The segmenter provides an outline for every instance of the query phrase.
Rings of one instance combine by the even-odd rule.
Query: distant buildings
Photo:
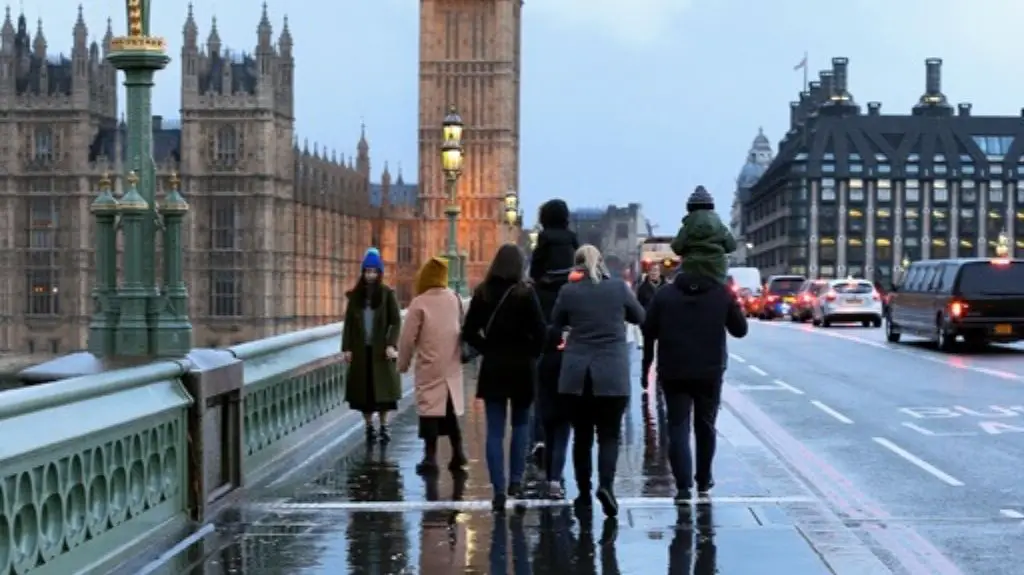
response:
[[[628,268],[632,268],[638,256],[638,246],[649,233],[646,220],[643,216],[641,204],[632,203],[622,207],[610,205],[606,208],[580,208],[572,211],[570,215],[570,226],[577,234],[580,244],[592,244],[601,249],[606,265],[613,274],[620,275]]]
[[[864,114],[848,88],[848,59],[834,57],[831,70],[824,71],[791,106],[791,124],[776,157],[742,203],[744,236],[753,246],[747,258],[765,274],[788,272],[824,277],[861,276],[889,283],[905,261],[933,258],[993,255],[1001,236],[1017,254],[1024,253],[1024,116],[975,117],[968,102],[951,107],[941,89],[941,59],[926,60],[924,93],[909,113],[882,115],[880,102],[869,102]]]
[[[730,257],[730,265],[745,265],[748,251],[743,222],[743,203],[749,199],[751,188],[765,172],[773,159],[774,155],[771,144],[761,128],[749,149],[745,163],[741,169],[736,181],[736,188],[730,212],[730,229],[737,241],[739,247]]]

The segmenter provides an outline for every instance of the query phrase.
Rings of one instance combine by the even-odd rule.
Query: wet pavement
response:
[[[621,507],[620,517],[606,521],[597,506],[592,513],[577,514],[569,504],[527,499],[504,515],[490,513],[491,492],[483,456],[484,426],[482,405],[472,401],[462,422],[470,461],[468,477],[460,482],[444,471],[433,481],[426,481],[413,471],[422,454],[414,413],[406,412],[393,423],[393,440],[387,445],[366,445],[358,436],[319,461],[312,461],[230,511],[218,520],[215,532],[154,572],[201,574],[404,574],[445,575],[468,574],[645,574],[656,573],[813,575],[831,573],[858,575],[890,573],[858,534],[833,515],[727,410],[722,411],[715,487],[711,499],[680,508],[671,503],[674,492],[664,449],[666,444],[663,401],[654,394],[644,394],[637,386],[625,419],[616,488]],[[567,468],[570,499],[575,495],[571,470]],[[441,440],[441,461],[447,461],[447,444]]]
[[[1024,484],[1020,481],[1024,458],[1024,346],[1000,346],[944,353],[910,336],[897,345],[886,342],[883,329],[852,327],[817,328],[785,321],[766,322],[752,321],[749,337],[731,344],[732,359],[725,398],[734,411],[753,413],[752,419],[769,419],[773,424],[756,425],[763,432],[774,426],[773,448],[793,461],[793,466],[820,491],[846,522],[882,526],[887,536],[898,530],[905,536],[899,552],[914,554],[913,562],[921,573],[975,573],[985,575],[1016,575],[1024,572],[1019,562],[1007,559],[1024,546]]]

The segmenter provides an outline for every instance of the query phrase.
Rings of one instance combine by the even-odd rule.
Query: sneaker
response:
[[[683,506],[690,505],[692,501],[692,494],[691,490],[687,488],[688,489],[679,489],[674,499],[675,505],[679,506]]]
[[[606,516],[611,517],[617,516],[618,512],[618,503],[611,489],[607,487],[602,487],[597,490],[596,496],[601,505]]]
[[[523,491],[522,484],[519,482],[510,482],[510,483],[507,489],[507,496],[514,499],[522,497]]]
[[[547,485],[547,498],[554,500],[560,500],[565,499],[566,496],[564,487],[562,481],[549,481]]]
[[[704,484],[698,483],[698,497],[703,497],[705,498],[709,496],[710,490],[714,487],[715,483],[713,480],[709,480],[708,482]]]
[[[505,513],[507,500],[505,494],[496,494],[492,500],[492,512],[497,513]]]

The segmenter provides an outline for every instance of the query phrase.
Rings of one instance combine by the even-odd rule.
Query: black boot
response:
[[[452,457],[448,467],[453,474],[458,473],[465,473],[468,462],[468,458],[465,454],[462,439],[460,434],[452,434],[449,438],[451,443]]]
[[[424,438],[424,458],[416,467],[416,472],[421,475],[429,475],[436,474],[438,470],[438,466],[436,461],[437,453],[437,437]]]

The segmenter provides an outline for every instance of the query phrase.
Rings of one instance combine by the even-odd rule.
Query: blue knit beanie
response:
[[[374,247],[370,247],[366,252],[363,259],[361,267],[362,270],[370,269],[374,269],[383,274],[383,264],[381,255],[378,249]]]

